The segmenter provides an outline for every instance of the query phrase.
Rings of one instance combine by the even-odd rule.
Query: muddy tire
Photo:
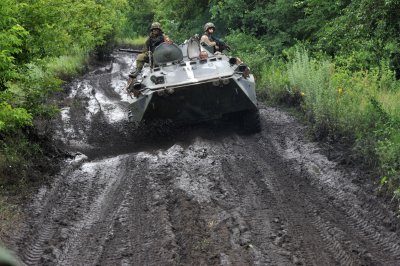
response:
[[[239,128],[241,133],[247,134],[251,134],[260,132],[261,130],[261,126],[259,112],[258,110],[247,110],[236,113],[236,115],[237,119]]]

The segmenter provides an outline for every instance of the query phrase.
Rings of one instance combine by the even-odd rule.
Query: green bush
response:
[[[1,5],[0,12],[0,90],[3,90],[7,81],[15,77],[16,71],[15,61],[15,56],[22,52],[23,41],[29,33],[19,24],[16,18],[18,14],[18,8],[21,6],[13,0],[3,0]]]
[[[52,118],[58,111],[58,107],[51,103],[52,95],[61,89],[62,80],[75,75],[81,71],[87,62],[88,55],[94,51],[96,47],[103,46],[123,31],[124,23],[127,23],[126,14],[127,0],[96,1],[92,0],[75,1],[69,0],[18,1],[14,0],[5,0],[1,2],[0,15],[0,150],[0,172],[8,176],[25,176],[21,173],[29,168],[34,157],[28,156],[37,146],[29,142],[26,136],[30,132],[35,132],[31,128],[36,120]]]
[[[92,50],[97,46],[103,44],[108,36],[113,33],[117,34],[125,20],[123,14],[128,2],[124,0],[96,1],[86,0],[77,2],[70,0],[65,1],[57,0],[44,0],[39,2],[34,2],[27,4],[21,6],[19,13],[21,24],[29,33],[29,37],[26,44],[25,56],[31,59],[49,57],[56,57],[73,53],[75,48],[88,52]]]
[[[49,101],[49,97],[53,95],[54,92],[59,91],[63,82],[52,73],[46,70],[46,66],[47,62],[40,60],[35,63],[31,63],[20,69],[19,78],[13,82],[8,83],[8,88],[6,92],[12,95],[12,99],[9,101],[15,106],[26,109],[34,118],[51,118],[56,113],[56,109]]]
[[[28,126],[32,126],[32,115],[27,112],[24,108],[14,108],[6,102],[2,102],[0,105],[0,134],[11,134],[15,133],[19,129]]]

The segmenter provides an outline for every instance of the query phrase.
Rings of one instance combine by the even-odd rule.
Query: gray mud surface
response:
[[[306,139],[307,129],[289,115],[275,108],[260,105],[262,132],[245,136],[233,125],[212,123],[165,130],[135,129],[127,123],[127,108],[130,99],[123,90],[132,61],[131,55],[115,52],[111,62],[70,83],[63,102],[59,120],[55,122],[54,142],[71,155],[51,183],[40,188],[26,209],[26,218],[15,235],[13,247],[25,265],[400,265],[400,238],[397,217],[376,194],[373,183],[359,171],[329,160],[321,146]]]

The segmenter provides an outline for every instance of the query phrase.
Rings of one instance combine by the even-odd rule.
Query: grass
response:
[[[258,87],[259,94],[267,95],[269,100],[294,106],[299,107],[303,114],[313,126],[313,133],[317,138],[338,141],[345,137],[365,163],[377,168],[381,175],[381,184],[387,188],[395,198],[400,199],[400,81],[395,80],[393,73],[384,65],[380,73],[377,68],[366,71],[351,72],[344,68],[335,66],[333,62],[326,60],[317,60],[310,57],[307,51],[299,49],[295,52],[290,60],[285,63],[277,60],[262,64],[262,68],[254,73],[262,87]],[[247,56],[250,62],[245,62],[252,66],[251,57]]]
[[[116,39],[116,43],[118,46],[133,47],[140,47],[144,46],[145,42],[147,38],[146,36],[138,36],[140,37],[132,38],[118,38]]]
[[[400,100],[400,89],[399,89],[395,91],[390,91],[380,94],[376,95],[380,103],[381,102],[384,109],[391,116],[395,118],[395,120],[400,121],[400,110],[399,106]]]
[[[82,71],[87,64],[88,60],[88,54],[83,52],[78,53],[73,55],[69,55],[52,58],[48,59],[48,61],[46,65],[46,69],[49,73],[51,75],[62,78],[70,77],[74,76]]]

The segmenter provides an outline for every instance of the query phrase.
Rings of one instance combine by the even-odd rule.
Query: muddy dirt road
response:
[[[54,141],[70,152],[71,156],[52,184],[41,188],[27,209],[27,219],[16,236],[14,245],[22,261],[28,265],[400,265],[400,236],[395,215],[377,199],[362,174],[329,160],[316,143],[305,140],[306,129],[293,118],[276,109],[260,105],[263,132],[251,135],[240,135],[234,125],[206,124],[172,130],[163,135],[157,135],[152,132],[135,132],[126,121],[126,110],[129,99],[123,90],[132,60],[129,54],[114,53],[112,62],[104,65],[71,83],[59,120],[56,124]]]

